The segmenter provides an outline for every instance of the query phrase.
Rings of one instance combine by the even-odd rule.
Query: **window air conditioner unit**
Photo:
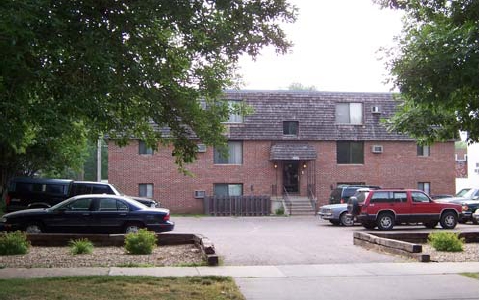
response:
[[[194,198],[198,199],[203,198],[205,198],[205,191],[201,190],[198,190],[194,191]]]
[[[206,152],[207,147],[206,146],[205,144],[197,144],[197,152],[202,153]]]
[[[372,106],[372,113],[377,114],[381,113],[380,108],[379,106]]]
[[[373,145],[372,148],[372,153],[383,153],[383,146],[381,145]]]

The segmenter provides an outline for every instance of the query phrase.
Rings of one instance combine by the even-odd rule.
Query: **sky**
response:
[[[266,48],[254,62],[249,56],[243,56],[239,63],[244,84],[241,89],[258,90],[270,90],[287,89],[289,85],[295,82],[307,86],[314,86],[320,91],[355,92],[392,92],[393,85],[384,83],[388,73],[383,61],[378,60],[383,55],[378,50],[382,47],[394,46],[394,36],[399,35],[402,27],[401,16],[400,12],[380,8],[370,0],[287,0],[299,8],[297,21],[292,24],[281,24],[288,37],[294,44],[289,54],[277,55],[272,48]]]

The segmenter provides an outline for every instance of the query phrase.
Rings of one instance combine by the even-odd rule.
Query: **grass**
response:
[[[119,299],[165,300],[186,299],[245,299],[231,277],[190,277],[168,278],[142,277],[126,277],[92,276],[90,277],[72,277],[50,278],[20,279],[6,279],[0,280],[0,299],[11,300],[15,299],[30,300],[53,299],[67,299],[86,300],[94,299],[98,300]]]
[[[478,280],[479,278],[479,273],[461,273],[461,275],[468,277],[473,278]]]

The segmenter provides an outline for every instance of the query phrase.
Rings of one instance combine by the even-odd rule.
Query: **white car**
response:
[[[334,225],[352,226],[354,223],[354,221],[348,214],[347,204],[346,203],[342,204],[333,204],[321,206],[316,214],[322,219],[327,220]]]
[[[475,219],[478,225],[479,219],[479,209],[477,209],[473,214],[472,216],[474,220]]]

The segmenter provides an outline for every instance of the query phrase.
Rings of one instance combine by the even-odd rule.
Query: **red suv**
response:
[[[372,229],[376,227],[380,230],[391,230],[395,224],[408,223],[422,223],[428,228],[435,228],[440,221],[441,226],[446,229],[452,229],[456,227],[458,220],[462,214],[462,208],[460,204],[444,203],[437,203],[430,199],[430,197],[422,191],[409,189],[382,189],[376,190],[360,189],[348,200],[348,212],[360,222],[366,229]]]

